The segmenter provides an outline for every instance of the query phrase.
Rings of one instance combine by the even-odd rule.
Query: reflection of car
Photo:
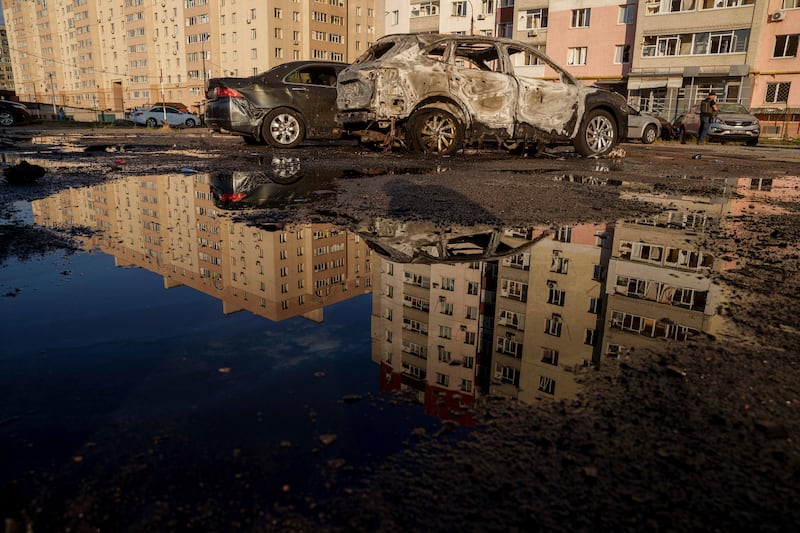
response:
[[[184,126],[188,128],[192,128],[200,124],[200,120],[197,115],[180,111],[173,107],[155,106],[150,108],[134,110],[130,115],[130,120],[136,124],[152,127],[163,126],[166,118],[166,124],[172,126]]]
[[[400,142],[419,150],[450,155],[466,144],[497,141],[506,146],[570,143],[584,156],[609,153],[627,132],[627,104],[622,96],[599,88],[586,86],[529,44],[493,37],[418,33],[386,36],[380,39],[339,75],[337,91],[338,120],[346,132],[358,135],[365,141],[381,140],[386,144]]]
[[[296,61],[279,65],[268,71],[248,78],[213,78],[208,82],[205,115],[206,124],[213,130],[241,135],[248,144],[264,141],[275,147],[288,148],[295,147],[306,138],[320,139],[337,137],[335,120],[336,108],[336,75],[347,65],[343,63],[316,61]]]
[[[645,144],[651,144],[660,137],[662,128],[660,120],[654,116],[642,113],[629,105],[628,110],[628,129],[627,137],[630,139],[636,139],[640,140]]]
[[[293,203],[308,201],[312,194],[320,194],[333,191],[333,180],[341,175],[341,171],[325,169],[306,174],[298,158],[284,157],[274,157],[267,164],[242,171],[225,171],[212,174],[210,181],[212,198],[216,206],[225,209],[236,209],[266,207],[277,208],[284,208]]]
[[[23,104],[6,100],[0,100],[0,126],[6,127],[31,121],[32,116],[28,108]]]
[[[750,113],[748,109],[738,103],[718,103],[718,113],[711,121],[708,134],[708,140],[723,142],[729,141],[736,142],[743,142],[751,146],[758,144],[760,132],[760,124],[758,119]],[[690,137],[697,137],[700,125],[700,105],[696,104],[690,108],[684,116],[681,125],[681,138],[683,143]]]

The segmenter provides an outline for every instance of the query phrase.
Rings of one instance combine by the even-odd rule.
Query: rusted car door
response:
[[[580,92],[581,88],[568,79],[545,79],[546,72],[544,64],[535,64],[536,55],[526,49],[509,47],[508,53],[515,63],[514,69],[519,86],[519,104],[516,110],[516,122],[559,135],[571,136],[580,122],[578,113],[582,113],[583,96]]]
[[[517,96],[517,84],[515,78],[506,72],[507,65],[503,58],[499,56],[499,50],[493,43],[475,42],[456,43],[449,68],[448,79],[451,94],[457,97],[468,106],[475,125],[493,129],[507,130],[509,136],[513,134]]]

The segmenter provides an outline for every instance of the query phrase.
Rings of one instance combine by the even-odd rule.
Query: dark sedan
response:
[[[28,108],[23,104],[16,102],[5,100],[0,100],[0,126],[6,127],[31,121],[32,116]]]
[[[214,131],[241,135],[248,144],[266,142],[275,147],[292,149],[305,139],[329,139],[338,137],[335,120],[337,110],[336,103],[336,82],[338,73],[345,67],[344,63],[318,61],[297,61],[279,65],[266,72],[247,78],[213,78],[208,81],[205,115],[206,124]]]

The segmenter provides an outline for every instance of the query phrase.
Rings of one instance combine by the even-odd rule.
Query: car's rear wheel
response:
[[[651,124],[645,128],[642,137],[642,142],[645,144],[651,144],[656,141],[657,135],[656,126]]]
[[[265,119],[262,128],[262,136],[272,146],[278,148],[293,148],[299,145],[304,139],[306,129],[302,117],[296,112],[287,108],[278,108],[269,113]]]
[[[185,124],[187,128],[193,128],[196,126],[196,122],[194,119],[190,118],[189,118],[187,120],[186,118]]]
[[[461,147],[463,140],[463,133],[461,124],[454,115],[445,110],[437,108],[428,108],[415,112],[409,121],[409,133],[413,140],[415,149],[425,152],[441,155],[450,155],[454,153]]]
[[[13,114],[7,111],[2,111],[0,114],[0,123],[3,127],[7,127],[15,125],[16,120]]]
[[[152,117],[149,117],[146,121],[146,125],[149,127],[154,128],[158,126],[158,120]]]
[[[616,143],[618,138],[617,125],[612,116],[607,111],[596,109],[589,112],[586,116],[578,136],[575,140],[575,148],[578,153],[585,157],[592,156],[601,156],[606,154],[612,150]]]

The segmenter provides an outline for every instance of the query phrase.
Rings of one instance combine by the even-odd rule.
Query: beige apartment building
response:
[[[292,226],[256,227],[235,221],[217,208],[211,198],[208,174],[175,174],[167,176],[140,176],[82,189],[71,189],[32,203],[35,224],[47,227],[65,224],[91,228],[98,231],[82,243],[86,250],[98,250],[113,256],[117,266],[137,266],[161,275],[167,288],[184,285],[219,299],[225,314],[245,310],[273,321],[299,316],[322,322],[324,307],[370,292],[372,284],[371,251],[358,235],[329,224],[299,224]]]
[[[20,100],[70,108],[112,113],[120,117],[124,110],[161,101],[182,101],[196,112],[202,111],[206,82],[210,77],[250,76],[287,61],[315,59],[351,62],[383,32],[384,14],[381,0],[128,0],[5,0],[3,6],[7,29],[11,62],[15,70],[15,89]]]

